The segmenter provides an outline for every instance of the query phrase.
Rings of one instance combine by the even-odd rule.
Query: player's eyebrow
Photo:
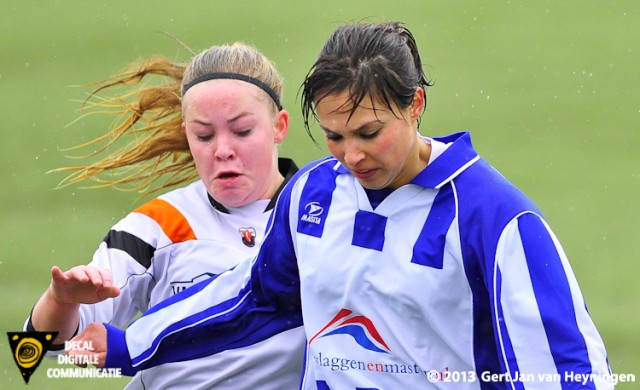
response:
[[[374,119],[359,126],[358,128],[351,130],[347,131],[350,133],[357,133],[366,130],[375,125],[378,125],[383,123],[382,121],[378,119]],[[329,133],[340,134],[340,133],[325,126],[320,123],[318,123],[319,127],[326,133]]]
[[[246,117],[255,115],[251,112],[247,111],[245,112],[241,112],[230,118],[226,120],[226,123],[232,123]],[[194,118],[189,121],[190,122],[198,124],[205,126],[210,126],[212,123],[206,119],[202,118]]]
[[[245,112],[241,112],[234,116],[226,120],[227,123],[231,123],[248,116],[254,116],[254,113],[250,112],[251,111],[247,111]]]
[[[192,119],[188,122],[190,122],[198,124],[205,126],[208,126],[212,124],[208,121],[203,119]]]

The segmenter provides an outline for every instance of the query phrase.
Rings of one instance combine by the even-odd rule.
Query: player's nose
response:
[[[233,140],[227,135],[219,135],[217,138],[216,143],[214,147],[214,156],[217,161],[225,161],[230,159],[235,156],[235,148],[233,144]]]
[[[347,166],[355,166],[363,160],[365,159],[366,155],[363,148],[359,141],[355,140],[349,140],[345,141],[344,152],[344,160]]]

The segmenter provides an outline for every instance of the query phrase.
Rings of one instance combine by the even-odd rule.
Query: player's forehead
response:
[[[344,91],[330,93],[323,96],[315,102],[316,114],[325,116],[332,114],[351,114],[357,111],[363,114],[368,113],[373,115],[388,112],[394,112],[397,108],[394,102],[387,103],[379,96],[369,93],[355,95],[350,91],[346,90]]]
[[[385,122],[391,117],[395,117],[394,112],[378,99],[369,95],[362,97],[359,103],[354,102],[353,98],[348,92],[345,91],[328,95],[316,103],[316,109],[319,125],[323,130],[332,132],[355,131],[377,125]]]
[[[194,85],[184,96],[182,102],[182,111],[184,120],[189,121],[196,118],[207,117],[207,118],[224,116],[228,120],[238,117],[242,112],[246,116],[248,112],[256,114],[269,111],[270,107],[269,102],[269,97],[258,87],[240,80],[220,79],[218,80],[211,80]]]
[[[263,91],[258,87],[252,84],[240,80],[228,79],[215,79],[202,82],[195,85],[188,90],[183,98],[183,103],[196,100],[198,101],[205,100],[225,98],[240,98],[245,96],[249,98],[253,98],[257,99],[262,97]]]

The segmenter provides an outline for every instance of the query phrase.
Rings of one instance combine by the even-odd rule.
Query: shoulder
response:
[[[524,193],[484,159],[480,158],[479,160],[463,172],[453,181],[462,207],[478,208],[476,207],[486,208],[493,211],[500,211],[500,214],[515,215],[525,211],[532,211],[539,212],[533,202]]]
[[[304,186],[310,181],[316,184],[320,184],[324,182],[334,181],[339,174],[345,173],[346,170],[341,165],[332,155],[324,158],[310,162],[300,168],[293,176],[287,185],[289,193],[293,187],[294,188]]]
[[[145,214],[150,216],[155,215],[163,215],[168,214],[172,215],[176,213],[182,214],[191,208],[199,208],[201,203],[206,199],[206,190],[202,181],[197,181],[184,187],[181,187],[162,194],[156,198],[149,201],[136,208],[133,212]]]
[[[328,156],[321,159],[316,160],[308,163],[298,170],[294,176],[294,178],[309,175],[309,173],[314,171],[327,172],[334,172],[334,175],[340,174],[343,169],[342,166],[334,156]]]
[[[132,213],[146,216],[155,222],[162,229],[172,242],[178,242],[195,239],[190,220],[194,220],[210,210],[204,186],[200,180],[189,185],[168,192],[136,208]]]
[[[305,195],[308,196],[309,192],[318,193],[327,193],[331,191],[335,188],[336,177],[346,171],[334,157],[330,156],[310,162],[299,169],[288,182],[280,193],[276,203],[276,213],[282,213],[290,207],[295,207]]]
[[[178,207],[182,207],[195,202],[199,203],[207,200],[206,195],[207,191],[201,179],[182,187],[180,187],[159,195],[157,199],[161,199],[170,203]]]
[[[490,253],[494,252],[499,239],[508,225],[519,216],[530,213],[542,216],[535,204],[519,189],[483,159],[480,159],[452,181],[457,202],[459,226],[462,240],[469,245],[474,243],[483,247]]]

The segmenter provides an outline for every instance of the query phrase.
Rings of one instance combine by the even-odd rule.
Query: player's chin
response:
[[[383,176],[379,170],[375,170],[377,171],[373,174],[367,175],[354,175],[360,184],[365,188],[369,190],[378,190],[386,188],[389,186],[389,181]]]
[[[209,193],[215,201],[227,207],[241,207],[246,205],[252,201],[250,188],[246,185],[240,185],[231,187],[226,186],[220,187],[215,187],[212,191],[210,188]]]

